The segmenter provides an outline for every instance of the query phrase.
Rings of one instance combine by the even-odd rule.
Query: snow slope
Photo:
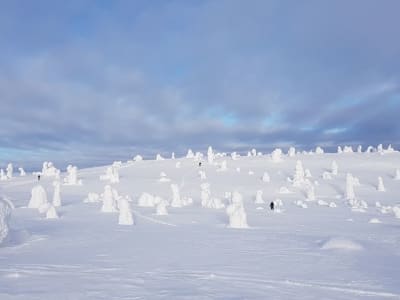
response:
[[[36,209],[27,208],[32,188],[38,184],[36,176],[15,177],[0,183],[1,192],[14,203],[9,236],[0,248],[0,299],[262,299],[400,299],[400,219],[396,218],[392,208],[400,203],[400,181],[394,179],[396,168],[400,168],[400,152],[391,153],[297,154],[291,157],[282,156],[282,162],[273,162],[269,155],[235,158],[216,156],[211,166],[206,159],[201,165],[189,158],[123,163],[119,169],[119,183],[102,182],[99,177],[107,172],[107,166],[77,171],[83,185],[61,185],[62,206],[56,208],[60,219],[48,219]],[[229,218],[224,209],[204,208],[201,204],[201,183],[209,183],[211,197],[220,199],[226,207],[229,203],[229,192],[237,191],[242,195],[249,229],[228,228]],[[107,183],[121,195],[129,198],[135,226],[118,225],[119,212],[102,213],[102,202],[84,203],[89,193],[102,194]],[[171,183],[179,186],[181,198],[193,198],[193,204],[177,208],[168,206],[168,215],[156,215],[156,207],[138,207],[138,200],[143,191],[166,201],[172,202]],[[364,211],[351,209],[346,198],[346,176],[348,172],[359,179],[361,185],[353,187],[356,197],[369,205]],[[312,175],[307,184],[314,188],[315,201],[307,201],[307,187],[291,183],[295,173],[295,167],[298,160]],[[40,182],[50,197],[54,190],[52,177],[43,177]],[[279,212],[269,210],[269,203],[278,199],[283,202]],[[325,179],[333,161],[337,161],[338,173]],[[257,190],[261,190],[265,204],[255,204]],[[382,177],[386,191],[378,192],[378,177]],[[160,181],[160,172],[165,172],[171,182]],[[221,161],[226,161],[226,171],[218,171]],[[261,179],[266,171],[270,177],[269,183]],[[200,179],[199,170],[205,171],[206,179]],[[286,187],[289,193],[280,193],[281,187]],[[381,222],[368,222],[374,218]]]

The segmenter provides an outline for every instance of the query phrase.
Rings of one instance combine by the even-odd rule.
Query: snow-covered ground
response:
[[[201,166],[191,158],[144,160],[76,171],[71,165],[68,175],[61,172],[61,185],[53,183],[58,172],[42,177],[39,182],[36,175],[16,176],[0,181],[1,194],[12,202],[13,206],[9,235],[0,247],[0,299],[273,299],[400,299],[400,219],[396,218],[396,205],[400,205],[400,180],[395,180],[396,169],[400,168],[400,152],[383,153],[306,154],[284,155],[279,163],[279,153],[274,153],[274,162],[270,155],[243,157],[214,157],[203,160]],[[52,205],[42,207],[42,213],[36,208],[27,208],[31,198],[31,190],[39,184],[45,188],[49,204],[54,197],[62,206],[55,207],[59,219],[46,219],[46,213]],[[138,201],[143,192],[150,194],[140,198],[154,207],[138,206]],[[246,216],[248,228],[231,228],[243,221]],[[382,178],[385,191],[378,190],[378,177]],[[270,210],[270,201],[275,201],[275,211]],[[131,226],[118,223],[129,223],[131,216],[135,224]],[[236,213],[231,220],[227,213],[227,211]],[[238,192],[243,200],[233,197]],[[118,213],[118,205],[124,213]],[[351,182],[347,173],[352,173]]]

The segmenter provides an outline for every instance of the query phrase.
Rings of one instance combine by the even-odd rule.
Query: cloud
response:
[[[313,148],[316,144],[355,143],[369,144],[397,142],[400,134],[396,121],[396,111],[400,110],[400,64],[398,57],[400,42],[397,38],[400,22],[397,16],[400,6],[399,1],[353,1],[349,2],[309,1],[294,3],[290,1],[173,1],[131,2],[71,1],[61,4],[43,0],[32,3],[15,1],[0,3],[0,95],[2,110],[0,133],[1,149],[0,160],[25,159],[12,153],[35,153],[32,164],[44,159],[77,160],[96,163],[128,158],[139,152],[152,156],[159,152],[185,152],[186,148],[204,149],[210,144],[223,150],[242,150],[255,146],[263,149],[290,144]]]

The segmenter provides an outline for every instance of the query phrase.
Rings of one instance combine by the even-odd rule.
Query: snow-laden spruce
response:
[[[288,154],[286,154],[290,157],[294,157],[296,154],[296,149],[294,147],[290,147],[288,151]]]
[[[60,194],[61,184],[59,180],[57,180],[53,182],[54,189],[53,198],[53,199],[52,203],[54,207],[58,207],[61,206],[61,196]]]
[[[103,204],[101,210],[102,212],[109,213],[116,212],[117,210],[117,203],[118,195],[117,191],[110,186],[111,185],[107,185],[104,187],[104,191],[101,197],[102,202],[103,200]]]
[[[64,179],[64,184],[67,185],[82,185],[82,181],[80,180],[78,180],[78,169],[76,166],[68,165],[67,170],[67,175]]]
[[[336,161],[334,161],[336,160],[332,161],[331,166],[331,171],[332,175],[336,175],[334,176],[338,175],[338,165]]]
[[[13,178],[13,171],[14,169],[12,163],[9,163],[7,166],[6,170],[7,172],[7,178],[9,179]]]
[[[188,197],[181,197],[180,192],[179,186],[176,184],[171,184],[172,198],[172,200],[170,204],[171,207],[181,207],[189,205],[193,203],[193,202],[192,198]]]
[[[9,221],[11,214],[12,208],[9,202],[1,198],[0,199],[0,245],[4,241],[7,236],[9,232]]]
[[[56,209],[53,205],[50,204],[47,210],[46,215],[46,219],[58,219],[59,217],[59,216]]]
[[[256,193],[255,200],[255,204],[263,204],[266,202],[263,199],[263,191],[261,190],[257,190]]]
[[[112,166],[107,167],[106,172],[106,174],[100,176],[100,180],[109,180],[111,184],[112,183],[119,183],[120,179],[119,172],[119,167],[117,164],[113,164]]]
[[[156,215],[168,215],[168,213],[167,206],[169,205],[168,201],[165,200],[159,197],[158,196],[158,200],[156,196],[155,202],[159,202],[158,203],[156,207]]]
[[[215,156],[213,150],[211,146],[208,147],[207,156],[207,160],[209,164],[213,164]]]
[[[54,177],[58,175],[60,171],[56,168],[52,162],[50,162],[44,161],[42,167],[41,176],[48,177]]]
[[[270,182],[270,177],[268,172],[264,172],[263,176],[262,177],[262,181],[268,183]]]
[[[118,202],[119,216],[119,220],[118,224],[121,225],[133,225],[134,223],[133,215],[132,214],[130,204],[127,197],[118,197],[117,204]]]
[[[32,188],[31,192],[31,196],[30,200],[28,204],[28,208],[35,208],[39,210],[39,212],[46,212],[48,208],[48,202],[47,193],[43,186],[41,185],[37,185]]]
[[[226,208],[226,212],[229,217],[229,227],[234,228],[248,228],[247,219],[247,215],[244,208],[242,195],[239,192],[235,191],[232,193],[231,204]]]
[[[25,170],[21,167],[19,167],[18,170],[20,173],[20,177],[22,177],[26,176],[26,174]]]
[[[305,174],[302,163],[300,160],[297,160],[295,168],[295,171],[294,176],[292,182],[293,186],[298,187],[300,187],[305,181]]]
[[[215,198],[211,196],[210,184],[208,183],[203,183],[200,185],[201,191],[201,205],[206,208],[211,208],[220,209],[225,207],[225,206],[219,198]]]
[[[282,156],[283,153],[281,149],[279,148],[275,149],[271,154],[271,158],[272,162],[277,163],[281,162],[283,161]]]
[[[381,192],[385,192],[386,191],[383,181],[382,177],[379,176],[378,179],[378,183],[377,190]]]

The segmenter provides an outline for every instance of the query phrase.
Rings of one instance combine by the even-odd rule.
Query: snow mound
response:
[[[376,224],[378,224],[382,222],[380,220],[376,218],[373,218],[369,220],[369,223]]]
[[[323,243],[321,247],[322,250],[344,250],[359,251],[364,249],[363,246],[356,242],[352,240],[344,238],[332,238]]]

